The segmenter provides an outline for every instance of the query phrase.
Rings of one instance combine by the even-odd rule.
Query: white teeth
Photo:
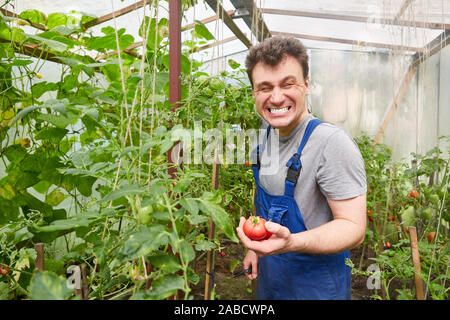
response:
[[[279,109],[270,109],[268,110],[272,113],[280,113],[288,111],[289,108],[287,107]]]

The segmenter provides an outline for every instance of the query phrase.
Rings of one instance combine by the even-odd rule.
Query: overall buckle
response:
[[[289,168],[287,172],[286,181],[289,181],[295,185],[296,185],[300,173],[301,163],[300,159],[300,155],[299,153],[295,153],[289,160],[286,165]]]

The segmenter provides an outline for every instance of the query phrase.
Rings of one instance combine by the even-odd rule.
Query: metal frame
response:
[[[413,60],[397,93],[392,104],[387,109],[379,130],[375,138],[374,143],[379,141],[396,107],[403,96],[419,65],[429,57],[437,53],[444,47],[450,44],[450,24],[446,23],[407,21],[400,19],[414,0],[404,0],[394,19],[375,19],[368,17],[331,13],[304,11],[283,10],[266,8],[258,8],[253,0],[230,0],[236,10],[226,11],[218,0],[204,0],[217,15],[202,20],[202,24],[220,19],[236,35],[198,48],[194,52],[213,47],[238,38],[247,48],[251,47],[252,43],[236,24],[233,20],[242,18],[255,36],[258,42],[273,35],[280,36],[291,36],[311,40],[343,43],[361,46],[382,48],[394,50],[403,50],[415,52]],[[444,30],[439,36],[422,48],[401,46],[388,44],[368,42],[351,39],[344,39],[293,33],[285,33],[269,30],[263,19],[263,14],[277,14],[322,19],[329,19],[369,23],[385,24],[406,27],[411,27]],[[195,23],[190,24],[181,29],[181,0],[169,0],[169,39],[170,69],[169,73],[170,83],[170,93],[169,102],[173,105],[173,109],[177,107],[177,103],[181,98],[181,86],[180,82],[181,64],[181,32],[194,27]],[[24,44],[0,39],[0,42],[8,42],[12,44],[15,51],[30,56],[37,56],[50,61],[61,63],[54,55],[33,44]],[[83,24],[86,29],[122,15],[126,14],[151,3],[154,0],[141,0],[131,5]],[[142,45],[141,41],[122,51],[126,53],[137,56],[133,49]],[[17,14],[0,7],[1,14],[11,17],[18,18]],[[254,15],[261,24],[261,28],[252,28],[252,24]],[[45,31],[48,30],[44,25],[30,24],[35,28]],[[115,54],[118,52],[112,52],[100,57],[104,58],[111,54]]]
[[[329,19],[370,23],[376,23],[393,25],[407,27],[412,27],[444,30],[444,34],[447,39],[450,29],[450,24],[401,20],[401,17],[414,0],[404,0],[399,11],[396,15],[395,19],[373,19],[368,17],[356,16],[318,12],[302,11],[282,10],[266,8],[258,8],[255,4],[254,0],[230,0],[236,9],[226,11],[220,3],[216,0],[204,0],[214,12],[219,11],[216,15],[201,20],[202,23],[207,23],[221,19],[224,23],[247,48],[251,47],[252,43],[236,24],[233,20],[242,18],[254,33],[257,41],[273,35],[282,36],[292,36],[305,39],[348,44],[362,46],[415,52],[414,59],[421,57],[430,53],[429,49],[436,50],[440,50],[431,43],[422,48],[401,46],[388,44],[360,41],[353,39],[344,39],[311,35],[307,34],[285,33],[269,30],[263,19],[263,14],[278,14],[323,19]],[[89,28],[119,16],[124,15],[153,2],[153,0],[141,0],[131,5],[100,17],[84,24],[84,27]],[[256,31],[251,26],[251,19],[255,10],[261,22],[262,28]],[[17,46],[17,51],[29,55],[33,55],[38,51],[28,45],[24,45],[20,48]],[[197,49],[195,51],[203,50],[226,42],[231,41],[231,37],[204,46]],[[123,50],[127,54],[138,56],[132,49],[141,46],[143,42],[138,42]],[[0,10],[4,15],[18,18],[17,14],[2,8]],[[180,28],[180,32],[188,30],[194,27],[196,23],[192,23]],[[60,62],[44,51],[44,55],[49,61]],[[44,31],[46,30],[46,26],[32,24],[32,26]],[[111,54],[115,54],[118,52],[111,52],[100,57],[105,58]],[[242,10],[246,10],[247,13],[242,14]],[[446,40],[444,45],[449,44]],[[173,41],[177,41],[174,37]]]

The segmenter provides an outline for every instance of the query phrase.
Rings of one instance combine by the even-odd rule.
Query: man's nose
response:
[[[281,87],[276,86],[272,89],[271,96],[271,102],[275,104],[279,104],[283,102],[284,98],[284,94],[280,88]]]

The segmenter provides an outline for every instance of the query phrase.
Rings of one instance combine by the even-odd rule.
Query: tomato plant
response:
[[[425,294],[434,299],[446,299],[449,290],[444,286],[449,276],[445,270],[448,263],[448,254],[449,200],[445,192],[448,188],[449,170],[449,159],[445,160],[439,157],[441,151],[435,147],[423,155],[412,153],[412,161],[410,165],[404,162],[392,160],[391,151],[388,147],[382,144],[372,145],[368,137],[360,136],[357,141],[365,162],[368,187],[367,200],[367,212],[368,222],[360,260],[358,268],[353,266],[352,270],[355,274],[363,276],[374,276],[364,270],[370,262],[362,260],[365,250],[369,250],[372,254],[369,259],[374,262],[381,271],[379,278],[381,282],[382,295],[377,289],[371,297],[377,299],[415,299],[414,288],[411,284],[411,279],[415,273],[411,259],[411,252],[408,227],[416,227],[419,240],[419,250],[421,257],[422,279],[426,282]],[[435,229],[440,226],[440,233]]]
[[[179,127],[193,127],[196,120],[202,120],[201,133],[211,128],[222,127],[224,132],[234,124],[244,128],[258,126],[257,115],[248,116],[253,109],[251,89],[242,80],[246,72],[237,65],[234,71],[212,77],[198,70],[202,63],[189,58],[189,53],[205,39],[212,39],[206,28],[198,24],[193,31],[197,40],[183,42],[182,69],[182,98],[178,110],[172,111],[168,101],[169,94],[167,19],[145,18],[139,32],[142,37],[149,26],[145,57],[139,57],[136,50],[117,53],[136,41],[125,29],[104,28],[95,36],[83,25],[95,18],[82,13],[76,16],[54,13],[46,16],[37,10],[26,10],[14,18],[0,17],[0,101],[0,137],[3,147],[0,156],[4,165],[0,185],[0,265],[12,266],[8,276],[0,278],[0,290],[7,298],[38,299],[46,297],[40,288],[46,286],[49,295],[58,293],[58,286],[64,286],[65,270],[73,265],[87,264],[89,277],[90,299],[165,299],[180,291],[185,299],[191,298],[191,287],[201,280],[191,266],[198,253],[218,249],[221,236],[237,242],[234,225],[239,212],[229,213],[223,209],[231,203],[248,211],[251,179],[234,184],[232,176],[243,164],[221,168],[221,187],[229,191],[211,190],[211,165],[205,163],[177,166],[175,174],[169,175],[168,153],[174,144],[173,133]],[[45,272],[34,271],[36,255],[33,247],[38,241],[45,244]],[[49,56],[58,56],[50,62],[43,60],[46,55],[30,58],[17,53],[28,46],[43,48]],[[55,82],[49,80],[44,72],[46,64],[56,62],[61,67],[61,78]],[[47,30],[30,37],[21,28],[22,24],[42,24]],[[215,240],[205,237],[210,219],[214,221],[217,230]],[[73,290],[59,292],[62,299],[73,299]]]

